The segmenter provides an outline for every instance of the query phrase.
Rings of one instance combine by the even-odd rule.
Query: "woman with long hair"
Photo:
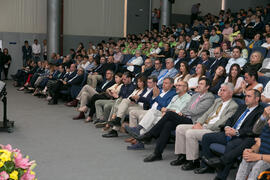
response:
[[[174,84],[176,84],[179,80],[188,82],[188,81],[191,77],[191,75],[189,73],[189,69],[188,65],[186,61],[184,61],[180,63],[179,74],[178,73],[174,80]]]
[[[233,84],[234,86],[234,92],[233,94],[237,96],[240,96],[242,91],[242,89],[241,84],[243,80],[244,82],[244,78],[242,77],[241,76],[241,69],[239,65],[237,64],[233,64],[231,67],[228,75],[224,82],[229,82]]]

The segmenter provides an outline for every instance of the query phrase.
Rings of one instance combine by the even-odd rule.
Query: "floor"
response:
[[[136,151],[130,151],[126,150],[127,144],[123,141],[127,136],[121,133],[119,138],[105,139],[101,137],[102,132],[98,129],[94,128],[93,124],[86,124],[82,121],[76,121],[72,120],[73,116],[77,115],[75,108],[71,108],[65,107],[62,102],[57,105],[49,106],[46,101],[23,92],[19,92],[11,85],[11,81],[7,81],[8,103],[8,118],[15,121],[15,128],[13,133],[1,132],[0,144],[11,144],[13,147],[21,149],[21,151],[37,161],[37,166],[35,170],[39,180],[102,180],[106,179],[111,180],[135,180],[139,179],[148,180],[162,180],[166,179],[175,180],[192,180],[194,179],[207,180],[214,178],[214,174],[197,175],[192,172],[181,171],[179,167],[170,167],[169,162],[175,159],[173,145],[169,145],[163,156],[164,160],[159,162],[145,163],[141,160],[153,151],[153,145],[146,146],[146,150]],[[235,170],[230,174],[230,179],[234,179],[235,174]],[[2,103],[0,106],[0,114],[2,117]]]

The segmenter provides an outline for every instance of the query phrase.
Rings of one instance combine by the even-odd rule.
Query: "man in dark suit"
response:
[[[32,48],[33,47],[29,46],[28,41],[24,41],[24,46],[22,46],[23,60],[23,67],[26,67],[27,63],[28,60],[31,59],[32,55]]]
[[[180,63],[186,61],[187,61],[186,56],[186,51],[184,49],[180,49],[177,57],[174,62],[174,65],[175,69],[179,70],[180,68]]]
[[[189,51],[189,55],[190,55],[188,59],[187,60],[188,65],[190,72],[190,74],[194,74],[195,72],[196,67],[201,60],[198,56],[198,51],[196,49],[192,49]]]
[[[189,35],[186,35],[186,41],[185,50],[188,51],[192,49],[194,49],[198,50],[199,46],[199,44],[191,39],[191,35],[187,34]]]
[[[210,75],[213,75],[215,72],[218,66],[223,66],[225,68],[228,62],[228,59],[227,59],[223,57],[222,56],[222,51],[221,47],[216,47],[214,50],[214,54],[215,58],[211,65],[210,66],[209,71]]]
[[[249,138],[255,135],[252,130],[255,123],[259,118],[262,114],[264,109],[259,103],[260,99],[260,91],[252,89],[246,92],[245,101],[245,105],[239,107],[235,114],[230,118],[229,118],[224,127],[222,132],[212,133],[204,135],[202,139],[202,150],[203,162],[201,168],[206,166],[206,164],[211,167],[217,168],[218,172],[217,177],[216,175],[215,180],[225,180],[229,173],[230,169],[235,161],[242,153],[244,149],[251,146],[252,142],[248,141],[244,141]],[[219,158],[213,158],[214,156],[210,149],[210,145],[213,143],[224,144],[226,147],[224,155]]]

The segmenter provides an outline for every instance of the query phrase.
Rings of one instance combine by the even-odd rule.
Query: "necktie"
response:
[[[210,71],[211,73],[211,68],[214,66],[218,59],[216,59],[212,64],[210,67],[209,73]]]
[[[243,121],[246,115],[249,111],[249,109],[246,109],[244,112],[237,121],[233,127],[235,130],[237,128],[239,124]]]
[[[221,103],[218,107],[215,114],[214,114],[208,118],[205,122],[205,124],[207,124],[213,119],[217,117],[223,105],[223,103]]]
[[[249,109],[246,109],[244,112],[237,121],[234,125],[233,127],[235,130],[238,126],[244,119],[246,115],[249,111]],[[231,137],[227,136],[226,139],[228,141],[232,140],[231,139]]]
[[[200,100],[200,96],[198,96],[198,98],[194,101],[196,102],[193,102],[192,106],[191,104],[191,109],[194,109],[196,105]]]

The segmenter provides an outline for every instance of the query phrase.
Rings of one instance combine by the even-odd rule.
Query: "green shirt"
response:
[[[175,95],[172,99],[168,106],[166,108],[171,110],[175,110],[177,114],[178,113],[186,106],[186,104],[190,101],[191,97],[189,94],[186,93],[180,97],[178,96],[180,95]]]

